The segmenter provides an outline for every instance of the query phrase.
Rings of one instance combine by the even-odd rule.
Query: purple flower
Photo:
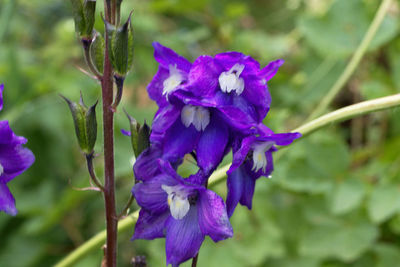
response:
[[[193,64],[188,76],[188,80],[187,84],[174,94],[181,99],[187,104],[212,107],[217,108],[225,118],[227,123],[229,123],[240,130],[250,124],[257,124],[262,122],[266,115],[270,107],[271,99],[268,89],[267,82],[274,76],[278,69],[283,64],[283,60],[273,61],[261,70],[259,63],[249,56],[236,52],[219,53],[214,57],[204,55],[199,57]],[[191,95],[197,96],[195,99]]]
[[[202,243],[206,235],[210,236],[212,240],[216,242],[233,236],[233,231],[228,218],[225,205],[221,197],[202,186],[195,184],[189,183],[177,174],[173,168],[165,161],[159,160],[159,166],[161,170],[159,175],[145,182],[137,184],[133,187],[132,192],[141,208],[134,235],[132,239],[146,239],[150,240],[157,238],[166,237],[166,245],[167,265],[177,266],[181,263],[193,257],[197,254]]]
[[[283,146],[291,144],[293,140],[301,137],[301,133],[282,133],[276,134],[265,126],[260,124],[257,128],[259,135],[253,135],[245,137],[233,152],[233,159],[231,167],[227,172],[228,176],[227,183],[228,188],[227,203],[227,208],[229,217],[232,216],[234,210],[238,203],[246,206],[251,210],[255,184],[256,180],[262,176],[269,177],[273,170],[273,163],[272,152],[276,151],[275,145]]]
[[[154,56],[157,62],[159,62],[159,67],[158,71],[150,83],[147,88],[150,98],[157,102],[159,107],[163,107],[168,105],[168,96],[173,92],[178,89],[187,82],[189,72],[192,64],[189,61],[172,50],[154,41],[153,46],[155,50],[154,52]]]
[[[154,56],[159,63],[159,69],[147,89],[151,98],[156,101],[160,108],[157,112],[153,121],[150,139],[152,144],[160,149],[159,156],[174,165],[182,160],[185,155],[194,151],[196,152],[199,166],[205,173],[211,173],[218,165],[228,150],[227,146],[229,139],[229,133],[228,124],[222,119],[222,115],[214,108],[207,105],[188,104],[189,99],[195,103],[200,103],[201,97],[186,91],[184,99],[174,94],[186,86],[190,79],[189,74],[191,70],[192,64],[184,58],[170,49],[165,47],[158,43],[152,43],[155,49]],[[155,164],[144,163],[143,161],[154,160],[157,153],[153,150],[151,154],[148,150],[145,156],[138,158],[137,165],[142,166],[154,167],[146,172],[153,174]],[[142,172],[134,171],[138,178],[142,176]],[[135,166],[135,170],[146,170]]]
[[[171,163],[181,161],[185,154],[195,151],[199,167],[207,176],[215,170],[224,156],[230,149],[230,142],[236,135],[250,134],[254,126],[261,122],[268,112],[271,100],[267,85],[267,81],[272,78],[283,61],[278,59],[261,70],[257,61],[248,56],[235,52],[231,52],[219,54],[214,57],[206,56],[201,56],[192,64],[172,50],[154,42],[156,60],[160,63],[159,70],[148,87],[148,91],[151,98],[156,101],[160,108],[154,118],[150,140],[162,149],[162,158],[171,162]]]
[[[17,211],[15,205],[15,200],[12,195],[7,186],[7,183],[31,166],[34,161],[34,156],[30,150],[21,146],[28,141],[23,137],[16,136],[10,128],[8,121],[0,121],[0,211],[3,211],[11,215],[16,215]],[[3,103],[2,93],[3,89],[3,85],[0,85],[0,110],[2,109]]]

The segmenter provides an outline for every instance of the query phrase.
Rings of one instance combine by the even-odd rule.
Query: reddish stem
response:
[[[114,137],[113,118],[114,114],[112,111],[111,107],[113,100],[113,90],[112,67],[108,55],[108,49],[105,49],[104,71],[101,84],[102,86],[103,114],[104,149],[104,171],[105,177],[104,192],[106,219],[107,240],[106,243],[106,267],[117,267],[117,229],[118,221],[116,213],[115,196],[115,191],[114,160]],[[108,37],[107,34],[105,39],[106,43],[105,47],[108,47]],[[110,17],[106,15],[106,20],[110,21]]]

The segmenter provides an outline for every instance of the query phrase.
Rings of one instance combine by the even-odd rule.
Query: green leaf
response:
[[[365,194],[365,187],[363,183],[358,180],[350,178],[336,186],[333,195],[331,210],[333,213],[338,215],[346,213],[356,208],[360,205],[363,198]]]
[[[307,232],[301,241],[299,249],[301,254],[305,256],[312,256],[321,258],[330,257],[336,258],[347,262],[354,260],[367,250],[375,241],[378,236],[378,229],[363,218],[359,218],[351,220],[327,220],[325,217],[324,221],[318,222]]]
[[[400,211],[400,191],[398,187],[394,185],[386,184],[388,185],[382,185],[374,188],[371,196],[369,201],[368,208],[369,215],[371,219],[374,223],[381,223],[392,216]]]
[[[398,247],[393,245],[384,244],[382,243],[383,244],[378,244],[373,250],[377,255],[378,258],[376,267],[381,267],[396,266],[399,264],[400,260],[400,252]]]
[[[298,25],[301,31],[304,35],[307,41],[312,47],[323,55],[335,55],[339,57],[346,57],[353,53],[360,43],[368,28],[372,20],[368,13],[366,6],[361,0],[337,0],[332,6],[330,10],[322,17],[316,17],[309,14],[303,15],[300,19]],[[389,13],[385,18],[380,28],[371,43],[369,49],[372,50],[376,49],[390,40],[395,37],[398,29],[398,17]]]

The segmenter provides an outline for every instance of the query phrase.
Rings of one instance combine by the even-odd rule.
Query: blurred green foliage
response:
[[[232,239],[215,244],[208,237],[200,251],[199,266],[332,267],[378,267],[397,266],[400,261],[400,110],[395,109],[331,126],[291,146],[286,153],[275,162],[276,167],[271,179],[260,179],[257,184],[253,212],[239,206],[232,219],[235,235]],[[0,213],[0,266],[50,266],[80,244],[104,228],[103,200],[98,192],[83,192],[75,189],[90,186],[83,155],[79,151],[67,105],[58,97],[60,93],[77,102],[80,90],[89,104],[100,98],[100,86],[76,68],[84,66],[82,51],[75,35],[70,1],[22,0],[0,0],[0,82],[5,83],[5,107],[0,115],[0,119],[8,119],[16,133],[29,139],[28,145],[38,158],[32,168],[9,184],[16,199],[19,214],[15,217]],[[157,69],[152,53],[151,42],[158,41],[192,60],[202,54],[214,54],[229,50],[236,50],[251,55],[263,65],[274,59],[283,58],[286,62],[269,85],[274,101],[265,123],[276,132],[289,130],[301,124],[338,77],[363,36],[376,11],[380,1],[370,0],[253,0],[249,1],[173,0],[124,0],[122,20],[134,9],[132,20],[135,36],[134,68],[128,76],[122,104],[141,124],[145,120],[150,122],[157,106],[148,99],[145,88]],[[400,91],[400,68],[399,3],[393,0],[389,13],[356,73],[333,104],[332,108],[395,93]],[[116,115],[116,161],[118,208],[122,209],[133,185],[132,168],[133,157],[128,138],[122,136],[118,130],[130,127],[121,108]],[[137,254],[145,254],[151,267],[165,265],[164,240],[129,242],[133,229],[120,237],[119,266],[129,266],[130,259]],[[75,266],[99,266],[103,252],[98,249]],[[102,177],[101,130],[96,147],[98,155],[95,162],[97,174]],[[185,175],[196,170],[194,165],[187,161],[179,170]],[[213,188],[224,197],[226,185],[222,183]],[[95,28],[103,29],[98,11]],[[99,122],[102,113],[97,110]]]

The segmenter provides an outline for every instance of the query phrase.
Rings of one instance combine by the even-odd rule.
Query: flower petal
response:
[[[157,161],[162,155],[162,151],[158,144],[152,144],[151,146],[142,152],[136,160],[134,165],[133,168],[134,173],[137,180],[145,181],[149,180],[159,173],[159,169],[158,166]]]
[[[272,134],[268,136],[260,136],[258,139],[258,141],[271,141],[275,143],[276,145],[285,146],[290,144],[296,139],[301,137],[301,134],[296,132],[297,133],[284,133]]]
[[[228,142],[229,135],[229,131],[227,126],[225,122],[220,119],[216,116],[213,116],[210,123],[202,134],[199,140],[196,151],[197,153],[197,162],[199,167],[204,170],[205,173],[211,173],[218,166],[222,159],[224,155],[225,149]]]
[[[192,64],[186,59],[182,56],[178,55],[176,52],[171,49],[164,46],[157,42],[153,42],[154,52],[154,56],[157,61],[165,68],[168,69],[170,64],[171,65],[176,65],[178,69],[179,69],[187,73],[189,72]]]
[[[14,133],[10,127],[8,121],[0,121],[0,145],[3,144],[8,144],[6,145],[15,144],[13,145],[20,144],[25,144],[27,141],[27,139],[23,137],[17,136]]]
[[[27,169],[32,165],[35,159],[34,155],[29,149],[25,148],[18,144],[19,145],[0,145],[0,163],[3,167],[3,173],[0,177],[0,182],[6,183],[15,177],[19,175]]]
[[[198,219],[197,208],[192,207],[183,219],[177,220],[171,216],[167,219],[166,224],[166,247],[167,265],[172,264],[172,266],[178,266],[183,262],[192,258],[197,254],[204,239],[204,235],[201,231],[199,226]]]
[[[157,238],[165,237],[165,223],[167,219],[170,215],[169,210],[163,213],[155,215],[149,212],[142,209],[140,210],[138,219],[135,226],[135,231],[133,236],[131,240],[142,239],[151,240]]]
[[[134,196],[138,204],[144,209],[153,214],[160,214],[169,209],[167,200],[168,196],[166,192],[162,189],[162,185],[173,186],[178,184],[177,180],[170,176],[165,174],[161,174],[145,182],[136,184],[132,189],[132,193]]]
[[[245,89],[241,95],[255,110],[258,116],[256,119],[259,123],[264,119],[268,112],[271,104],[271,96],[266,83],[262,79],[259,75],[253,75],[248,75],[244,77],[245,81]]]
[[[252,200],[254,192],[256,178],[254,173],[249,166],[241,165],[241,166],[229,174],[228,173],[227,185],[228,189],[227,200],[227,208],[228,216],[231,217],[236,207],[239,202],[244,205],[251,209],[252,205]],[[248,164],[246,161],[246,165]]]
[[[193,125],[187,127],[183,125],[179,118],[168,130],[165,135],[163,151],[163,158],[172,161],[176,161],[184,157],[185,154],[192,152],[196,145],[200,136],[201,132],[196,130]]]
[[[227,174],[230,174],[239,167],[243,163],[247,156],[251,148],[252,143],[253,144],[257,137],[255,136],[248,136],[243,139],[238,150],[233,152],[233,157],[232,164],[228,171],[227,170]]]
[[[9,214],[10,215],[14,216],[17,214],[17,210],[15,206],[15,200],[8,188],[6,184],[7,183],[0,182],[0,211],[3,211]]]
[[[201,231],[206,235],[210,236],[214,242],[217,242],[233,236],[233,230],[228,218],[225,204],[222,198],[212,191],[210,190],[205,190],[200,192],[197,204],[198,206],[198,220]]]
[[[169,77],[169,72],[168,68],[163,68],[165,67],[160,66],[157,72],[147,87],[148,95],[149,93],[150,98],[156,102],[159,107],[163,107],[167,105],[169,104],[165,95],[163,95],[163,90],[164,86],[163,84],[165,80]]]
[[[225,67],[223,71],[227,71],[231,69],[235,64],[240,64],[245,65],[245,67],[243,71],[243,74],[248,73],[254,73],[258,71],[259,71],[260,67],[259,63],[251,57],[247,55],[243,54],[239,52],[231,51],[233,52],[228,52],[222,53],[215,55],[215,61]]]
[[[266,82],[268,81],[275,75],[279,68],[284,62],[284,60],[280,59],[275,61],[270,62],[267,66],[262,69],[259,74],[264,78]]]
[[[154,118],[152,125],[152,130],[150,138],[151,142],[161,142],[164,137],[165,133],[180,117],[181,111],[181,107],[180,107],[176,105],[168,105],[158,110]]]
[[[213,58],[206,55],[204,55],[199,57],[195,60],[189,73],[187,89],[195,96],[203,98],[208,98],[213,97],[218,87],[218,76],[222,70],[220,66],[216,65]]]

